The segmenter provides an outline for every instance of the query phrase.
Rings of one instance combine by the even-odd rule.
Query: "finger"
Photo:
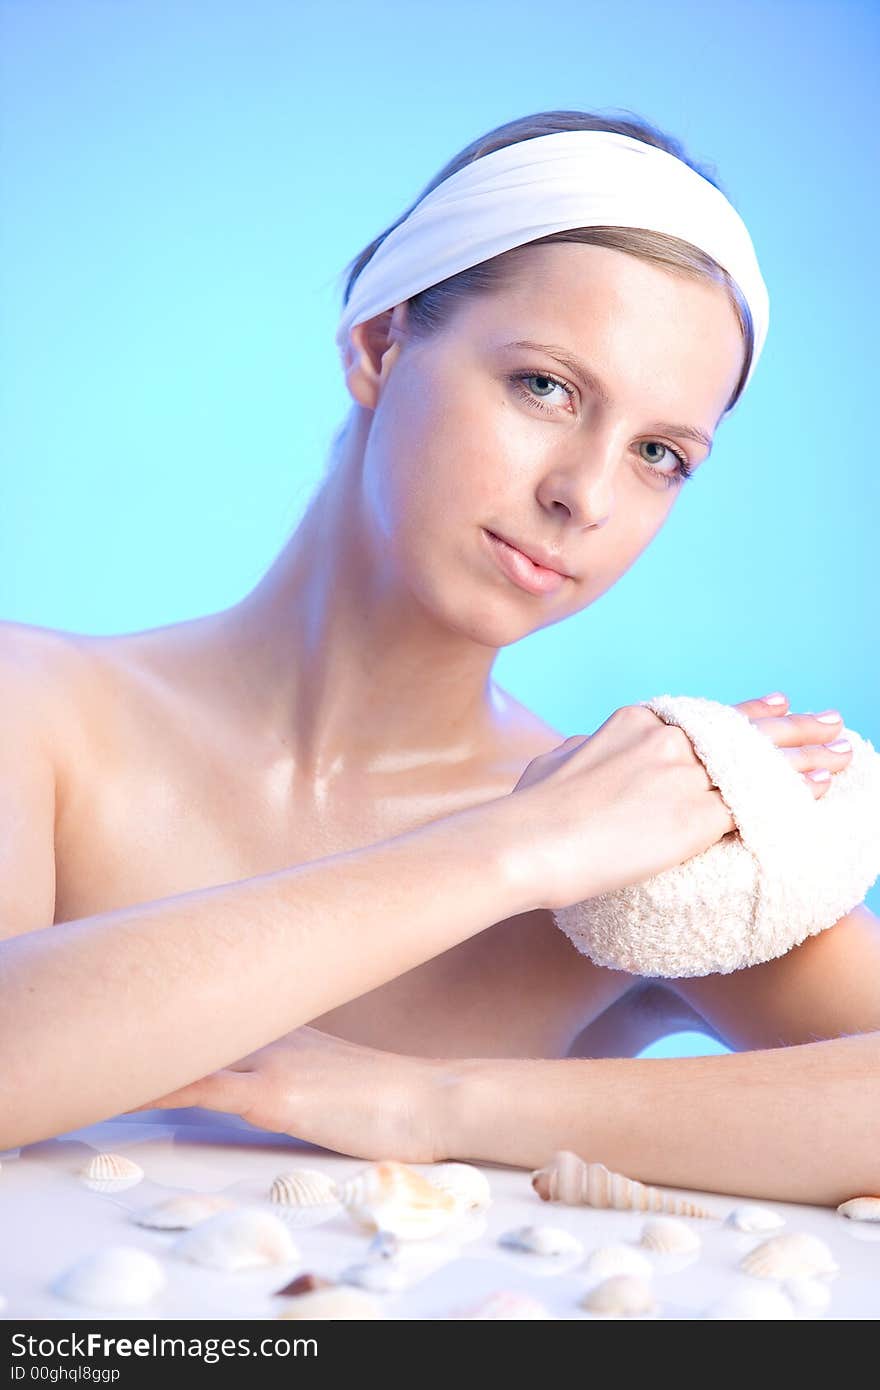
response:
[[[788,698],[783,692],[772,692],[770,695],[744,701],[733,706],[751,719],[784,715],[788,708]]]
[[[814,713],[796,713],[777,718],[757,719],[755,723],[778,747],[789,748],[820,744],[835,739],[841,733],[843,726],[842,718],[837,711],[833,711],[834,719],[821,718]]]

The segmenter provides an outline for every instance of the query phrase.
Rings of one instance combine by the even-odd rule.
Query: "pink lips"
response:
[[[484,531],[491,550],[502,571],[515,583],[530,593],[538,595],[555,592],[565,581],[567,576],[534,562],[522,552],[488,531]]]

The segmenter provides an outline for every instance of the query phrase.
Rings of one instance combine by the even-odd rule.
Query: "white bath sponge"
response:
[[[640,702],[665,721],[682,727],[730,812],[737,828],[705,851],[649,879],[554,911],[556,923],[577,948],[598,964],[647,976],[684,977],[730,972],[777,957],[831,925],[860,903],[880,872],[880,755],[869,741],[850,729],[840,730],[853,743],[850,761],[818,799],[779,748],[738,709],[707,698],[664,695]]]

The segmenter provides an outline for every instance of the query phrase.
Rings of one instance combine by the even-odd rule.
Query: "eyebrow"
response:
[[[613,404],[613,398],[604,383],[585,363],[562,348],[529,340],[516,340],[503,346],[542,352],[554,358],[583,381],[602,403],[609,406]],[[668,433],[691,439],[703,445],[711,453],[713,439],[702,430],[693,426],[658,422],[652,427]]]

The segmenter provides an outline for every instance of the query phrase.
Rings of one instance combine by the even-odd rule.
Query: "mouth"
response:
[[[524,552],[496,533],[483,528],[493,555],[502,571],[515,583],[532,594],[546,594],[557,591],[571,576],[537,562]]]

